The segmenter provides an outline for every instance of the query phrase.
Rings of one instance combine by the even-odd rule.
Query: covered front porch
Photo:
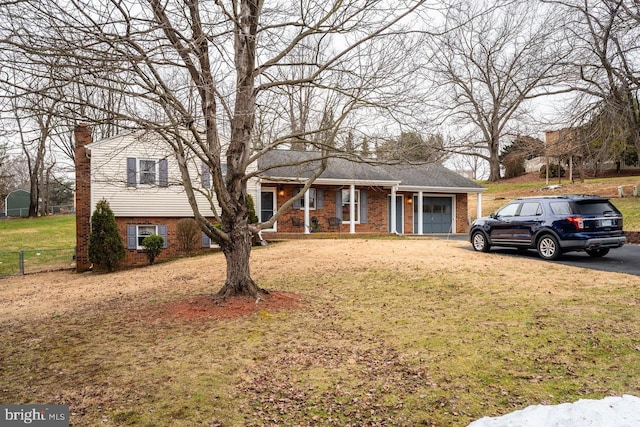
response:
[[[438,233],[454,234],[467,232],[469,224],[468,202],[469,192],[456,193],[446,192],[439,188],[429,189],[403,189],[395,183],[386,186],[354,184],[336,185],[332,183],[317,182],[299,200],[283,213],[271,229],[264,230],[263,236],[276,233],[279,237],[286,238],[301,235],[307,235],[314,238],[331,238],[335,235],[384,236],[399,234],[410,235],[426,235]],[[281,183],[263,183],[260,189],[260,197],[256,206],[261,222],[267,222],[277,209],[301,191],[303,184]],[[476,208],[479,216],[482,208],[482,200],[481,193],[477,191],[471,196],[477,198]]]

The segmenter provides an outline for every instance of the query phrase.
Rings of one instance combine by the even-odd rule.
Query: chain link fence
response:
[[[0,277],[16,275],[21,275],[39,272],[69,269],[75,268],[75,248],[63,248],[61,249],[51,249],[8,251],[0,252]]]

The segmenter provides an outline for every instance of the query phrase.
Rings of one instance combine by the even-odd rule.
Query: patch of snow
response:
[[[565,403],[557,405],[535,405],[498,417],[485,417],[471,423],[468,427],[636,427],[640,426],[640,398],[630,395],[624,395],[620,397],[609,397],[599,400],[580,400],[574,403]]]

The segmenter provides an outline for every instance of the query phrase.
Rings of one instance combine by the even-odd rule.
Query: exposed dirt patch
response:
[[[258,299],[247,296],[238,296],[224,300],[216,298],[209,294],[198,295],[184,300],[171,302],[157,307],[158,317],[184,321],[215,320],[220,320],[245,317],[261,311],[274,311],[292,309],[296,309],[302,306],[301,296],[293,292],[271,291],[268,295],[264,295]],[[156,312],[156,310],[150,310],[149,314]]]

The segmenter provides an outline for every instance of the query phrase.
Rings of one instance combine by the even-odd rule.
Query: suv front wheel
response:
[[[539,238],[537,245],[537,251],[540,257],[546,260],[556,260],[561,256],[562,252],[558,242],[556,238],[550,234],[546,234]]]
[[[473,234],[471,239],[474,250],[484,252],[489,252],[490,246],[484,233],[480,231],[475,231]]]

